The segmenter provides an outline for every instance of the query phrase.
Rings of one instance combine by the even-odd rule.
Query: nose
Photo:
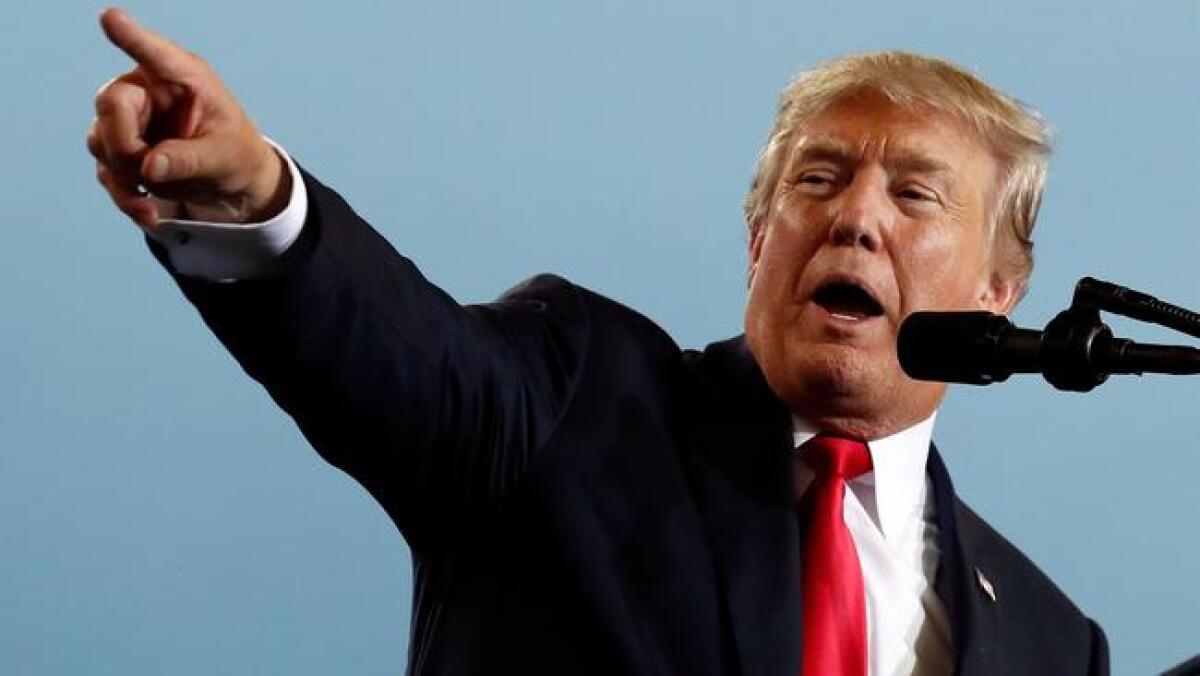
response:
[[[873,254],[882,250],[882,235],[891,216],[891,205],[888,197],[885,178],[873,175],[872,171],[858,171],[852,180],[831,203],[832,211],[831,216],[830,241],[837,246],[860,246]]]

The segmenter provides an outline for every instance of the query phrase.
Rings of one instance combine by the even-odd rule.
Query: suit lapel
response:
[[[789,414],[767,388],[743,341],[737,339],[713,345],[693,364],[691,438],[694,485],[697,505],[707,528],[717,573],[727,604],[726,620],[743,676],[793,675],[799,672],[801,626],[800,539],[790,455],[792,434]]]
[[[956,655],[956,673],[965,676],[982,676],[1012,673],[1005,665],[1005,652],[998,649],[1000,604],[1004,602],[1003,591],[995,587],[989,574],[989,565],[984,554],[975,544],[965,510],[955,493],[947,470],[935,446],[931,446],[927,468],[934,490],[939,531],[940,563],[935,582],[935,590],[945,606],[951,624]]]

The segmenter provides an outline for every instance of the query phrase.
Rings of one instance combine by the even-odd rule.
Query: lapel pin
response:
[[[991,582],[977,566],[975,569],[976,579],[979,586],[982,591],[992,602],[996,602],[996,594],[994,586]]]

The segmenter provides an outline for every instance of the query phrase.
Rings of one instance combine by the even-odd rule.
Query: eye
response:
[[[810,170],[802,172],[795,177],[793,183],[806,193],[817,195],[830,194],[837,185],[838,179],[836,173],[826,170]]]
[[[896,193],[899,198],[909,201],[920,202],[927,202],[937,204],[941,203],[940,197],[936,192],[918,185],[914,185],[910,184],[902,187]]]

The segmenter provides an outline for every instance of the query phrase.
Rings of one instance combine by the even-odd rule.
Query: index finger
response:
[[[100,23],[108,39],[149,72],[165,80],[178,82],[192,71],[190,55],[180,47],[152,31],[141,26],[122,10],[110,6],[101,14]]]

